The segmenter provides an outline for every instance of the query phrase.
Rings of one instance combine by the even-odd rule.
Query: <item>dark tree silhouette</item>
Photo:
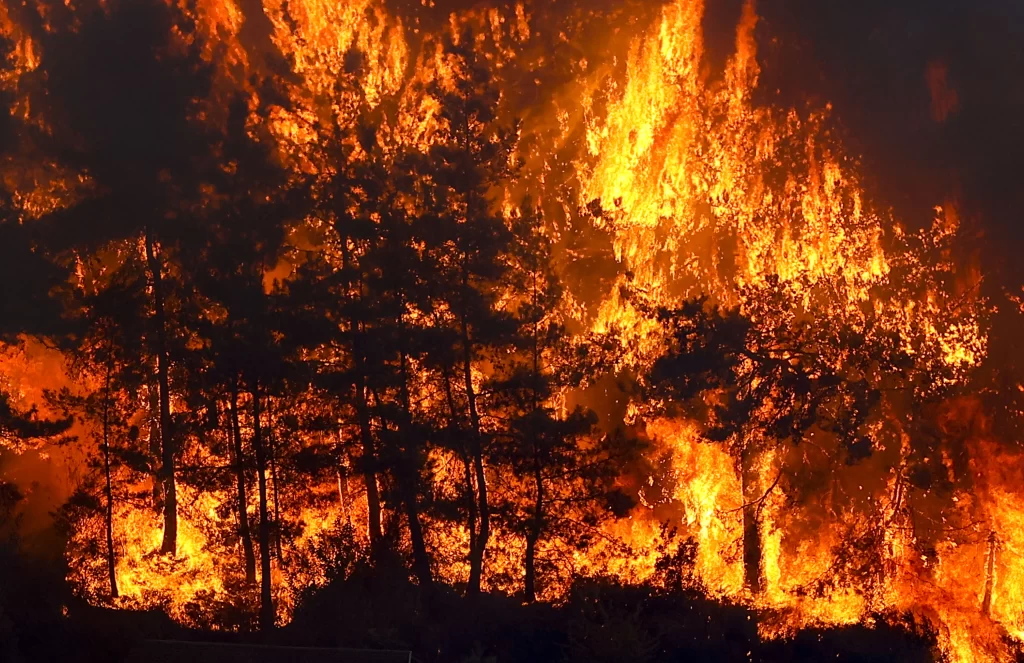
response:
[[[192,32],[184,13],[157,3],[117,3],[105,8],[101,3],[86,3],[72,15],[69,7],[44,6],[48,28],[37,35],[45,54],[36,75],[45,76],[46,92],[41,104],[51,125],[59,128],[53,149],[55,158],[89,178],[90,194],[82,203],[51,215],[47,222],[53,251],[87,251],[112,240],[136,238],[144,245],[152,304],[149,352],[155,359],[159,415],[160,451],[164,523],[163,552],[174,554],[177,543],[177,500],[175,463],[179,450],[171,416],[172,328],[169,306],[168,262],[177,242],[174,224],[181,209],[180,200],[194,199],[200,182],[193,165],[208,143],[205,127],[193,121],[193,110],[209,89],[209,72],[198,56],[201,46],[197,41],[184,48],[174,42],[173,26]]]
[[[447,356],[458,360],[450,375],[459,375],[464,403],[462,418],[466,423],[476,494],[475,523],[471,523],[469,594],[480,592],[484,558],[491,531],[487,473],[488,435],[482,422],[483,414],[474,371],[485,354],[510,340],[512,325],[510,317],[493,306],[508,267],[505,256],[511,248],[512,236],[496,205],[495,193],[514,178],[518,165],[514,152],[517,136],[516,126],[502,126],[497,120],[500,95],[491,80],[488,68],[471,46],[473,37],[467,32],[457,43],[447,37],[444,47],[447,63],[457,73],[450,88],[436,81],[428,90],[440,103],[441,130],[414,172],[430,175],[419,179],[421,227],[436,289],[433,297],[445,302],[450,313],[445,323],[457,334],[457,354]]]

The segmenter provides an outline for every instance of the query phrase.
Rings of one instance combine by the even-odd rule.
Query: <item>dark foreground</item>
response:
[[[446,663],[622,662],[693,661],[737,662],[744,661],[940,661],[933,632],[909,619],[896,620],[900,625],[803,630],[790,640],[763,642],[757,636],[758,621],[772,616],[756,614],[743,607],[718,603],[689,590],[660,591],[649,587],[623,587],[610,582],[580,582],[564,606],[526,605],[506,597],[483,596],[471,601],[445,588],[426,598],[414,584],[387,579],[388,575],[356,570],[347,580],[335,583],[306,598],[291,623],[269,636],[194,631],[178,627],[158,612],[143,613],[92,608],[71,597],[54,566],[7,557],[0,568],[0,660],[13,662],[58,661],[65,663],[126,660],[130,651],[146,639],[233,642],[259,642],[263,644],[411,650],[415,661]]]

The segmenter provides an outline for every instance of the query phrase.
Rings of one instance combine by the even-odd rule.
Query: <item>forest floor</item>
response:
[[[941,660],[933,631],[908,618],[879,619],[874,627],[807,628],[786,639],[764,641],[758,637],[758,622],[767,617],[740,605],[723,604],[692,590],[620,585],[610,581],[579,582],[562,605],[525,605],[512,598],[490,595],[467,599],[444,587],[426,596],[416,585],[389,573],[358,572],[306,596],[289,624],[268,635],[187,629],[173,623],[159,611],[139,612],[93,608],[71,596],[61,576],[54,573],[53,565],[8,557],[0,561],[0,660],[16,663],[59,660],[63,663],[122,660],[135,644],[144,639],[175,639],[411,650],[421,663],[638,663],[668,661],[713,661],[717,663],[761,661],[925,662]]]

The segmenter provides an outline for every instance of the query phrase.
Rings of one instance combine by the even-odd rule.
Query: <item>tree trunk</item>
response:
[[[413,563],[414,571],[421,586],[429,590],[433,583],[430,559],[426,546],[419,510],[417,497],[418,489],[418,482],[414,477],[415,471],[411,469],[404,472],[402,492],[413,552]]]
[[[490,515],[484,459],[483,441],[475,391],[472,382],[472,373],[473,347],[468,323],[467,294],[471,288],[469,266],[469,249],[463,246],[460,252],[461,287],[460,302],[461,309],[459,313],[463,351],[463,369],[468,406],[470,415],[471,431],[470,439],[477,485],[479,504],[479,529],[475,545],[470,548],[470,573],[467,590],[468,595],[480,594],[483,565],[490,532]],[[467,222],[478,217],[478,213],[486,209],[488,203],[481,196],[471,195],[467,198],[465,218]],[[464,150],[470,151],[470,136],[469,117],[465,116],[462,123],[460,140]]]
[[[170,410],[169,379],[169,361],[166,336],[166,327],[161,264],[154,248],[154,239],[151,227],[146,225],[145,246],[153,290],[154,315],[159,392],[161,453],[162,465],[161,470],[164,486],[164,528],[161,553],[176,554],[177,532],[177,501],[175,471],[175,456],[176,452],[172,430]]]
[[[542,533],[545,502],[544,498],[545,494],[541,453],[537,431],[531,430],[531,439],[533,454],[533,477],[535,485],[535,498],[533,518],[526,542],[524,590],[526,602],[533,603],[536,599],[536,546]],[[532,345],[532,414],[535,418],[541,411],[541,396],[540,391],[541,373],[538,324],[535,320],[533,326]],[[533,276],[532,302],[535,308],[537,304],[537,292],[536,275]]]
[[[339,462],[336,467],[337,475],[337,483],[339,502],[345,518],[346,524],[351,528],[352,522],[348,496],[348,478],[346,468]]]
[[[277,441],[271,400],[268,395],[268,432],[267,436],[269,449],[269,461],[272,484],[272,495],[274,516],[273,520],[275,524],[273,535],[275,554],[280,563],[283,558],[282,554],[281,533],[279,479],[277,467]]]
[[[231,439],[234,456],[234,469],[236,481],[236,492],[237,508],[239,519],[239,532],[242,540],[245,570],[246,584],[255,584],[256,576],[256,565],[253,541],[247,510],[248,506],[244,459],[241,435],[240,419],[238,409],[238,378],[236,374],[232,384],[231,399]]]
[[[432,576],[430,559],[425,543],[418,502],[420,478],[419,456],[414,446],[417,442],[413,439],[412,424],[411,401],[408,389],[408,378],[405,353],[401,351],[400,356],[402,412],[402,429],[401,433],[404,450],[402,463],[403,469],[402,491],[413,551],[413,559],[414,569],[421,586],[427,589],[432,587]]]
[[[459,446],[460,456],[463,462],[465,493],[467,512],[467,530],[469,538],[470,551],[474,548],[476,536],[476,505],[475,488],[472,476],[472,465],[469,454],[464,441]],[[451,386],[451,380],[449,368],[446,364],[443,373],[446,399],[449,410],[449,419],[448,423],[449,431],[453,441],[458,428],[457,422],[458,418],[457,411]]]
[[[467,593],[471,595],[480,593],[483,562],[490,531],[488,498],[481,435],[480,420],[477,408],[475,391],[472,382],[472,346],[466,319],[464,314],[461,319],[461,329],[463,349],[463,374],[471,423],[470,440],[478,492],[479,524],[478,535],[470,550],[470,572]],[[468,282],[463,285],[468,288]]]
[[[367,499],[368,523],[368,532],[371,560],[376,563],[380,561],[383,550],[382,515],[380,496],[377,481],[377,453],[370,422],[365,386],[362,374],[362,362],[357,360],[355,375],[356,408],[362,446],[362,456],[361,461]]]
[[[253,445],[256,457],[259,498],[259,540],[260,546],[261,580],[260,625],[262,630],[269,631],[274,627],[275,619],[271,581],[270,526],[268,507],[266,469],[266,460],[261,429],[260,392],[258,380],[254,380],[251,387],[251,393],[253,401]]]
[[[544,508],[544,484],[539,455],[535,453],[533,478],[535,483],[535,500],[533,517],[526,540],[525,569],[524,587],[525,591],[525,601],[532,604],[536,599],[536,547],[542,533]]]
[[[984,589],[981,612],[987,617],[991,615],[991,610],[992,594],[994,582],[994,562],[996,546],[996,535],[995,530],[991,530],[987,539],[987,546]]]
[[[352,314],[348,319],[354,378],[355,404],[363,453],[361,461],[367,499],[368,529],[371,562],[378,563],[382,558],[384,540],[382,528],[382,512],[379,488],[377,482],[377,454],[369,417],[364,370],[360,339],[361,329],[360,321]],[[342,241],[342,269],[349,268],[350,258],[346,243]]]
[[[158,388],[155,375],[150,375],[146,384],[149,407],[149,452],[152,465],[151,472],[153,507],[156,513],[162,513],[164,505],[163,500],[163,481],[160,467],[162,463],[160,459],[162,446],[160,434],[160,422],[159,413],[160,409]]]
[[[110,412],[112,359],[112,355],[108,357],[105,386],[103,413],[103,453],[105,480],[105,498],[106,502],[105,515],[106,542],[107,548],[107,567],[111,596],[114,600],[119,597],[119,593],[116,578],[116,563],[113,539],[113,505],[110,454]]]
[[[758,595],[762,590],[762,552],[759,519],[759,505],[758,500],[760,495],[756,494],[759,484],[757,477],[753,475],[752,460],[753,451],[745,449],[741,452],[740,472],[741,479],[743,534],[743,551],[744,581],[751,594]]]

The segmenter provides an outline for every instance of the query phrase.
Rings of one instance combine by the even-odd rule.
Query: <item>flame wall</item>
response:
[[[360,91],[371,107],[397,108],[384,130],[403,145],[426,147],[438,132],[437,101],[424,92],[428,83],[457,77],[440,46],[441,34],[461,39],[466,27],[502,88],[502,113],[519,119],[525,173],[504,195],[509,202],[529,190],[543,207],[563,251],[554,259],[570,288],[565,301],[578,332],[616,330],[622,334],[621,371],[647,366],[666,348],[665,332],[622,295],[628,287],[663,305],[706,294],[717,304],[753,309],[744,292],[778,283],[796,302],[793,315],[817,315],[860,330],[875,319],[949,384],[966,385],[987,356],[989,304],[979,291],[979,272],[959,250],[964,234],[956,200],[930,200],[929,225],[904,223],[866,184],[873,176],[845,145],[845,134],[829,102],[782,103],[763,88],[785,73],[762,71],[759,50],[767,39],[771,56],[778,50],[751,0],[742,4],[723,50],[719,34],[705,34],[708,8],[698,0],[651,3],[529,3],[427,9],[389,6],[376,0],[342,3],[325,0],[202,0],[187,5],[216,74],[205,118],[218,123],[224,100],[242,91],[259,123],[260,77],[281,77],[290,102],[275,106],[266,127],[281,143],[281,158],[298,173],[321,168],[306,147],[331,138],[312,130],[310,120],[330,115],[343,122],[355,116],[335,84],[358,50]],[[957,660],[997,660],[1007,651],[1002,635],[1023,635],[1020,521],[1023,515],[1019,456],[1006,450],[968,405],[947,405],[949,422],[961,422],[971,476],[943,500],[918,490],[913,509],[928,521],[913,524],[901,475],[908,432],[880,420],[873,458],[857,466],[837,467],[825,500],[802,499],[793,486],[838,455],[838,442],[822,431],[815,443],[765,453],[757,462],[758,487],[768,492],[760,507],[766,588],[756,597],[744,588],[740,545],[744,499],[739,468],[723,447],[704,440],[700,424],[685,418],[647,417],[631,394],[621,393],[625,406],[600,412],[605,429],[628,428],[651,442],[648,463],[622,477],[641,501],[629,518],[604,526],[608,543],[585,554],[549,549],[578,574],[610,572],[632,582],[652,579],[659,546],[674,546],[658,525],[668,522],[697,543],[693,580],[722,600],[750,602],[765,612],[764,634],[778,637],[810,624],[838,625],[909,610],[938,626],[942,647]],[[121,607],[164,606],[178,620],[199,623],[210,606],[240,591],[240,566],[226,492],[184,493],[181,550],[173,561],[159,556],[159,517],[124,500],[115,515]],[[348,475],[283,499],[281,508],[297,530],[275,584],[282,618],[294,608],[297,587],[324,581],[329,563],[316,555],[317,540],[365,528],[365,500],[357,477]],[[488,560],[487,585],[497,591],[517,592],[522,543],[499,532]],[[451,528],[431,533],[442,578],[462,582],[469,571],[459,551],[467,546],[468,533]],[[26,210],[69,203],[78,177],[51,175],[18,193],[45,200]],[[935,122],[948,122],[960,103],[940,64],[927,73]],[[0,25],[16,41],[17,72],[32,72],[39,59],[32,39],[6,11]],[[103,570],[82,564],[68,578],[86,596],[100,602]],[[878,559],[869,583],[839,549],[853,540]],[[454,459],[438,456],[435,483],[442,492],[459,470]],[[994,556],[990,615],[980,614],[987,558]],[[87,551],[98,524],[75,534],[71,547]],[[601,399],[592,392],[571,397],[601,409]],[[906,404],[893,399],[889,416],[898,421]],[[545,598],[557,601],[564,586],[552,582]],[[596,216],[582,212],[596,198],[604,209]],[[845,579],[825,588],[826,575]],[[32,114],[22,99],[15,111]],[[777,491],[771,480],[786,475]]]

